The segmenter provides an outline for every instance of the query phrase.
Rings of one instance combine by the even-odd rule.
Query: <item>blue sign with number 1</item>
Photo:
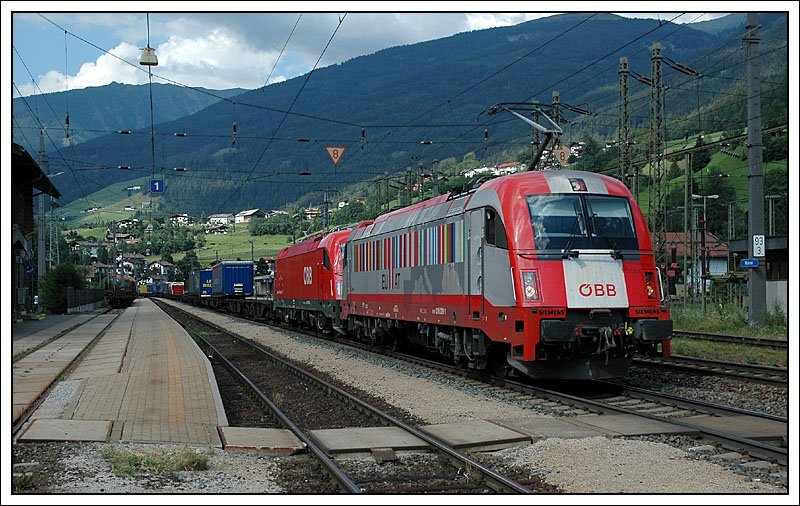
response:
[[[150,192],[153,193],[163,193],[164,191],[164,181],[160,179],[152,179],[150,182]]]

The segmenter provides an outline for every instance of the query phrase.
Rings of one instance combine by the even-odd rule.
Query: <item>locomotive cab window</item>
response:
[[[552,195],[530,195],[526,197],[530,214],[535,250],[605,249],[620,250],[638,250],[629,201],[624,197],[600,195],[550,194]]]
[[[508,243],[505,228],[502,221],[494,209],[487,208],[485,212],[485,235],[487,244],[490,244],[503,249],[508,249]]]

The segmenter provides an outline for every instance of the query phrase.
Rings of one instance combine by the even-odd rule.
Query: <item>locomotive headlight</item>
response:
[[[654,274],[651,272],[646,272],[645,277],[646,289],[648,298],[655,299],[658,297],[656,292],[656,288],[654,284]]]
[[[522,272],[523,279],[523,283],[524,293],[525,300],[529,301],[540,300],[540,293],[537,276],[536,272]]]

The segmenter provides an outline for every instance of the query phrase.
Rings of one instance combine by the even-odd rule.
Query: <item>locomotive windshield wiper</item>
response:
[[[576,229],[581,222],[582,216],[580,210],[576,208],[575,213],[576,219],[574,223],[566,244],[563,249],[562,255],[562,259],[575,258],[579,257],[579,250],[571,250],[570,248],[572,241],[575,236]],[[583,226],[581,224],[581,230],[583,230]]]
[[[611,255],[613,259],[620,259],[622,255],[620,250],[618,246],[605,234],[601,228],[597,226],[595,219],[598,216],[597,213],[591,213],[591,223],[593,231],[599,236],[601,237],[612,247],[612,251]]]

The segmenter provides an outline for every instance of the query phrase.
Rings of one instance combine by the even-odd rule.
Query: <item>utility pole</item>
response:
[[[420,191],[419,196],[419,200],[421,203],[424,199],[424,176],[425,178],[424,169],[424,165],[422,160],[418,164],[419,171]]]
[[[43,287],[46,268],[45,257],[45,222],[44,199],[44,192],[40,191],[38,198],[38,245],[37,253],[37,295],[38,297],[37,312],[42,314],[43,296]],[[44,137],[43,130],[40,130],[39,147],[39,162],[42,172],[46,173],[47,160],[44,148]]]
[[[532,127],[532,152],[531,150],[532,159],[534,159],[537,152],[538,152],[540,143],[540,137],[539,130]],[[534,122],[538,124],[539,122],[540,108],[539,110],[540,103],[537,101],[532,101],[532,118]]]
[[[697,275],[698,269],[701,264],[697,238],[699,217],[698,214],[698,210],[692,204],[692,287],[693,285],[692,294],[692,303],[695,303],[699,294],[699,285],[700,283]]]
[[[552,105],[553,121],[556,125],[560,125],[560,110],[561,106],[560,99],[560,91],[552,91]],[[560,133],[554,134],[553,147],[559,146],[560,137]],[[552,155],[552,149],[550,154]],[[552,160],[553,158],[549,158]]]
[[[432,163],[433,181],[433,197],[437,197],[440,193],[439,189],[438,166],[438,160],[434,159]]]
[[[628,64],[628,59],[622,56],[619,61],[620,92],[619,135],[620,158],[619,159],[619,180],[626,181],[625,175],[629,173],[630,165],[630,160],[628,140],[629,135],[630,121],[628,106],[628,77],[629,73]]]
[[[764,187],[762,161],[761,103],[758,58],[758,13],[747,13],[746,35],[742,38],[746,46],[747,109],[748,127],[747,137],[749,177],[748,252],[750,258],[765,255],[766,247],[764,233]],[[758,266],[750,269],[748,279],[749,323],[751,327],[760,325],[763,319],[766,307],[766,271],[764,262],[760,261]],[[757,251],[757,241],[761,241]]]
[[[666,225],[664,217],[664,197],[663,186],[665,182],[663,167],[663,153],[664,145],[662,123],[662,104],[663,98],[662,67],[662,48],[660,42],[652,45],[652,58],[651,117],[651,178],[649,210],[656,251],[656,266],[660,267],[665,261],[665,251]]]
[[[700,249],[702,256],[701,292],[703,317],[706,317],[706,288],[707,266],[706,232],[707,228],[706,221],[706,200],[704,197],[703,202],[703,214],[702,231]]]
[[[690,205],[691,186],[692,174],[690,162],[690,153],[684,154],[685,172],[684,220],[684,236],[683,240],[684,244],[684,253],[683,257],[684,271],[684,308],[687,303],[687,289],[686,276],[688,273],[687,252],[690,241],[687,240],[689,215],[691,210]]]
[[[112,220],[112,227],[111,231],[113,239],[113,244],[114,274],[113,278],[114,288],[117,284],[117,279],[119,272],[119,264],[117,258],[117,244],[116,227],[116,223]]]

